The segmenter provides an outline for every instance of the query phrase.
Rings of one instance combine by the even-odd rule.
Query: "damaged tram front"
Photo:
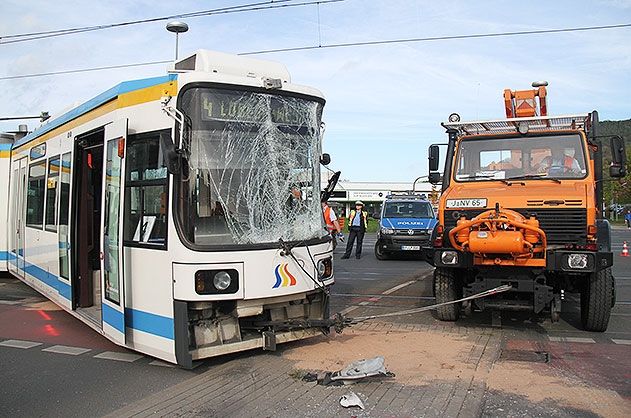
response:
[[[332,244],[324,224],[320,201],[320,165],[330,160],[321,150],[321,118],[325,99],[317,90],[293,84],[284,65],[202,50],[180,61],[165,76],[124,82],[54,119],[11,146],[11,166],[9,230],[18,231],[10,236],[7,270],[114,343],[190,368],[194,360],[255,348],[274,349],[275,344],[309,337],[329,329],[328,289],[333,283]]]
[[[243,79],[222,75],[220,71],[188,72],[177,75],[181,86],[174,109],[168,106],[176,99],[163,99],[165,111],[178,120],[175,141],[167,144],[169,158],[174,184],[174,221],[179,241],[173,252],[174,310],[178,363],[256,347],[271,349],[278,343],[305,338],[326,330],[329,313],[328,287],[333,283],[332,246],[323,224],[320,201],[320,163],[329,159],[321,153],[321,118],[324,102],[322,95],[313,89],[289,84],[289,75],[282,65],[235,57],[234,65],[243,64]],[[215,63],[202,56],[193,56],[197,67]]]

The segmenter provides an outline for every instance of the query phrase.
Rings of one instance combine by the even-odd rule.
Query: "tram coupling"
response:
[[[285,331],[289,331],[299,329],[318,328],[322,329],[323,334],[328,334],[330,329],[333,328],[337,334],[342,333],[343,329],[352,325],[353,319],[349,318],[338,312],[335,316],[327,319],[291,319],[275,321],[269,320],[257,320],[249,322],[249,328],[259,328],[257,329],[269,328],[272,332]]]

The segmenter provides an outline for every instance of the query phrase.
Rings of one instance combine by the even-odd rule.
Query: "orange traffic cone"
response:
[[[629,252],[627,244],[626,240],[625,242],[624,240],[623,245],[622,251],[620,255],[620,256],[625,257],[629,257]]]

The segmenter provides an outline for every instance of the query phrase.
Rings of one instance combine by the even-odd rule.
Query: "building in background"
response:
[[[340,180],[336,186],[330,199],[329,200],[330,204],[335,210],[338,217],[345,217],[354,206],[354,204],[358,199],[365,203],[365,208],[370,216],[377,216],[380,212],[382,203],[389,194],[409,193],[412,192],[413,180],[405,183],[399,182],[355,182]],[[426,195],[429,200],[432,200],[432,195],[437,200],[438,193],[432,189],[432,185],[427,182],[422,182],[418,181],[415,186],[415,193]],[[323,179],[322,188],[326,186],[327,180]]]

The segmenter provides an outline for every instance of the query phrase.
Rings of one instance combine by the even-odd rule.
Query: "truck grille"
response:
[[[540,224],[541,229],[546,233],[547,239],[549,244],[563,244],[568,243],[585,244],[586,240],[587,220],[586,209],[556,209],[524,208],[512,209],[523,215],[535,214]],[[445,211],[445,230],[447,231],[456,226],[457,219],[463,215],[470,219],[489,209],[480,210],[476,209],[474,210],[449,210]]]

